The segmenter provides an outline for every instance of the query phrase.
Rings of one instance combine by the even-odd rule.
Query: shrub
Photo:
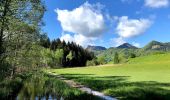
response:
[[[89,62],[89,59],[86,63],[86,66],[94,66],[99,65],[98,61],[95,59],[91,60]]]
[[[135,58],[137,56],[133,53],[130,53],[130,58]]]
[[[106,60],[104,56],[99,56],[97,59],[98,64],[102,65],[105,64],[106,64]]]

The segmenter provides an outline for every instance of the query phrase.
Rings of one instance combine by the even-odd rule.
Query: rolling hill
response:
[[[104,56],[107,62],[109,62],[113,60],[115,52],[118,52],[119,54],[119,55],[121,62],[126,62],[129,57],[132,53],[136,55],[137,56],[141,56],[153,54],[168,52],[170,51],[170,42],[164,43],[156,41],[151,41],[151,42],[147,44],[147,45],[142,48],[138,48],[128,43],[125,43],[117,47],[110,47],[109,49],[103,50],[101,50],[103,51],[99,53],[98,50],[96,53],[95,49],[93,52],[95,52],[96,56],[101,57],[99,56]]]
[[[152,50],[165,51],[169,51],[170,49],[170,42],[164,43],[156,41],[152,41],[149,43],[144,47],[142,48],[146,51],[148,50]]]

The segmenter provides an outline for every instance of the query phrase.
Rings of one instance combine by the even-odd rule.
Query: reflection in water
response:
[[[48,77],[41,76],[37,75],[39,76],[34,76],[31,78],[25,81],[24,85],[20,91],[16,99],[19,100],[50,100],[48,99],[53,100],[63,100],[62,96],[63,95],[59,93],[57,89],[56,91],[57,88],[53,88],[58,86],[58,84],[54,84],[57,82],[53,79],[49,79]]]
[[[81,92],[81,91],[74,88],[70,87],[66,84],[54,76],[45,75],[39,74],[40,75],[35,75],[33,76],[29,79],[25,81],[23,86],[22,88],[15,99],[18,100],[99,100],[101,99],[97,97],[90,94],[84,93],[86,92]]]

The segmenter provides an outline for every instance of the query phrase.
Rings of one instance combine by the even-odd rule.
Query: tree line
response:
[[[55,59],[57,60],[53,59],[52,62],[53,64],[54,62],[54,65],[50,64],[48,65],[55,66],[69,67],[84,66],[85,66],[87,61],[90,60],[92,60],[94,57],[94,53],[88,51],[81,46],[73,42],[67,42],[67,44],[64,40],[62,41],[58,38],[59,39],[55,39],[51,41],[50,40],[44,33],[41,37],[40,41],[40,45],[47,49],[49,53],[54,53],[53,56],[56,55],[55,57],[51,57],[51,58],[57,58]],[[49,58],[50,58],[50,57],[46,57]]]

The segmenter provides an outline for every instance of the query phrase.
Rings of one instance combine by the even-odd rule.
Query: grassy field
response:
[[[129,60],[128,63],[119,65],[110,65],[90,67],[76,68],[56,69],[52,69],[48,71],[55,73],[60,74],[69,79],[71,79],[81,83],[95,90],[97,90],[105,93],[105,94],[113,96],[121,100],[170,100],[170,55],[169,53],[167,54],[161,54],[148,56],[140,57],[132,59]]]

